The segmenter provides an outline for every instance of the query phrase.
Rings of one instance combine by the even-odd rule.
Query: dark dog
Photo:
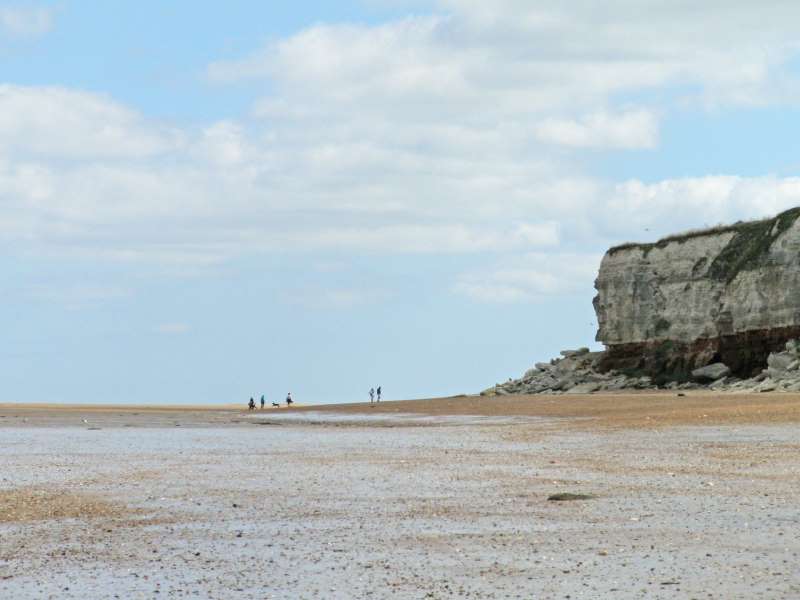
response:
[[[272,407],[280,407],[280,404],[275,402],[272,402]]]

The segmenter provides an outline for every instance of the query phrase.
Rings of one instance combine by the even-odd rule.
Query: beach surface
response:
[[[800,598],[798,523],[800,394],[735,395],[652,393],[599,396],[473,397],[248,411],[230,407],[159,407],[0,405],[0,598]]]

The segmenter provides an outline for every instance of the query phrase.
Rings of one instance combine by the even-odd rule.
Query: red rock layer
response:
[[[792,339],[800,339],[800,326],[785,327],[746,331],[712,338],[699,339],[690,343],[676,342],[670,340],[649,342],[609,345],[607,351],[597,367],[602,371],[638,372],[661,381],[686,379],[694,368],[721,361],[731,368],[734,375],[744,378],[750,377],[765,369],[769,353],[783,350],[786,342]]]

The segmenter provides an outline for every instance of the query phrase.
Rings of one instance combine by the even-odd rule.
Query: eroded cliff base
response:
[[[684,382],[690,380],[692,371],[707,365],[720,362],[728,366],[734,376],[744,379],[756,376],[766,367],[770,354],[782,351],[789,340],[800,339],[800,326],[754,330],[708,339],[699,339],[689,343],[668,340],[639,343],[613,345],[598,359],[597,368],[600,372],[619,371],[633,375],[646,375],[663,384],[672,381]]]

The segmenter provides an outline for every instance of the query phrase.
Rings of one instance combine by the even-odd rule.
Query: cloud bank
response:
[[[476,300],[527,301],[540,295],[568,293],[594,269],[598,250],[612,243],[708,224],[770,214],[800,202],[800,179],[771,176],[743,177],[732,174],[645,181],[611,181],[585,175],[581,165],[586,152],[652,151],[658,147],[666,115],[677,106],[699,109],[795,104],[798,86],[787,66],[798,50],[794,28],[800,9],[795,3],[710,2],[706,3],[612,1],[601,10],[586,0],[563,6],[551,2],[440,0],[424,15],[376,25],[320,23],[233,60],[215,61],[206,68],[207,80],[222,87],[233,83],[264,91],[249,113],[191,127],[159,122],[111,97],[83,90],[52,86],[0,85],[0,242],[41,254],[90,256],[98,259],[208,265],[258,253],[445,254],[489,254],[496,268],[457,275],[451,288]],[[52,16],[1,9],[0,28],[29,36],[51,28]]]

